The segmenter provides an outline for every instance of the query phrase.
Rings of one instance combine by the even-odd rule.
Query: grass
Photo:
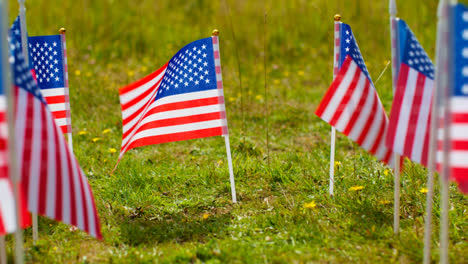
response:
[[[37,0],[27,1],[28,29],[30,35],[55,34],[60,27],[67,27],[72,112],[75,153],[93,188],[105,240],[98,241],[79,231],[71,231],[69,227],[45,218],[39,219],[40,240],[36,247],[32,245],[30,230],[26,230],[26,260],[32,263],[354,263],[410,263],[422,261],[425,195],[419,191],[426,185],[426,170],[419,165],[407,164],[402,175],[401,218],[401,235],[393,236],[393,175],[389,170],[342,135],[337,138],[335,197],[328,196],[329,126],[312,114],[331,81],[333,50],[333,15],[339,12],[352,27],[374,81],[390,59],[387,1],[326,0],[216,1],[201,0],[141,1],[89,0],[75,1]],[[163,65],[179,48],[193,40],[209,36],[215,27],[220,30],[223,73],[237,191],[239,204],[231,204],[229,179],[223,139],[218,137],[156,145],[128,151],[114,175],[108,175],[117,161],[118,153],[112,153],[112,148],[119,149],[121,141],[121,119],[118,92],[119,88],[148,74]],[[399,1],[399,15],[406,20],[430,55],[434,55],[437,1]],[[468,248],[468,200],[451,184],[450,237],[450,259],[452,263],[466,263]],[[390,111],[392,96],[390,67],[376,85],[386,110]],[[439,191],[437,186],[435,197],[433,247],[432,260],[438,262]],[[267,150],[265,104],[269,105],[269,148]],[[16,1],[10,1],[10,21],[14,19],[18,9]],[[265,102],[264,77],[265,69],[268,77],[269,102]],[[8,237],[8,251],[12,258],[12,238]]]

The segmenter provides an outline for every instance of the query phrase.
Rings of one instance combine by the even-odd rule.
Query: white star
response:
[[[204,76],[202,75],[200,75],[200,80],[203,80],[204,78]]]
[[[348,52],[349,52],[350,49],[348,47],[345,49],[347,53]]]
[[[206,49],[206,45],[202,45],[202,49]]]
[[[207,54],[205,52],[203,55],[203,58],[206,58],[207,56]]]
[[[47,47],[48,45],[47,41],[45,44],[44,42],[44,46]]]
[[[184,85],[187,86],[188,86],[188,82],[185,82]]]
[[[59,71],[57,67],[55,70],[55,72],[58,72]]]
[[[210,82],[209,78],[208,80],[207,78],[205,82],[208,84]]]
[[[193,51],[196,51],[197,50],[195,46],[193,49]]]
[[[201,50],[198,50],[197,53],[200,54],[201,54]]]
[[[208,71],[206,69],[205,71],[205,75],[208,75]]]
[[[54,48],[57,44],[55,41],[53,44]]]
[[[178,88],[178,84],[175,84],[175,88]]]
[[[54,63],[57,64],[58,64],[58,60],[54,60]]]
[[[205,62],[202,64],[206,67],[208,63],[206,62]]]
[[[198,85],[199,83],[198,79],[196,82],[195,80],[195,84]]]
[[[468,84],[464,84],[466,85],[463,85],[462,90],[462,92],[464,95],[468,95]]]
[[[55,51],[52,53],[55,55],[57,55],[57,52]]]

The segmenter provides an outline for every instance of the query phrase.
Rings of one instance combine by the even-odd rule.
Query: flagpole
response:
[[[340,25],[341,17],[338,13],[334,17],[334,61],[333,80],[335,79],[340,67],[339,63],[340,45]],[[335,155],[336,132],[336,128],[332,126],[331,129],[330,155],[330,159],[329,182],[329,192],[330,196],[334,196],[334,177]]]
[[[0,236],[0,264],[7,264],[6,245],[5,242],[5,238],[4,236]]]
[[[226,151],[227,155],[228,165],[230,177],[231,192],[232,198],[233,203],[237,203],[237,198],[235,185],[235,181],[232,162],[229,134],[228,130],[227,121],[226,111],[224,103],[224,96],[222,79],[221,66],[220,54],[219,49],[219,30],[214,29],[212,33],[213,43],[213,47],[215,54],[215,61],[216,73],[217,87],[219,92],[218,99],[222,107],[221,112],[224,116],[223,121],[223,136],[225,140]]]
[[[15,260],[16,264],[22,264],[24,260],[23,238],[22,227],[21,202],[19,198],[20,189],[20,176],[18,168],[16,150],[16,140],[14,123],[15,117],[14,97],[11,80],[10,65],[8,61],[9,53],[6,49],[2,49],[1,63],[4,65],[2,75],[6,77],[3,80],[3,85],[7,101],[7,112],[8,146],[9,173],[13,188],[12,187],[15,201],[16,224],[15,239]],[[1,38],[5,41],[4,37],[7,36],[7,14],[6,16],[7,8],[7,1],[1,0],[1,16],[3,20],[1,24],[0,33]]]
[[[24,59],[26,64],[29,65],[29,54],[28,49],[27,32],[26,13],[25,0],[18,0],[20,6],[19,9],[20,16],[21,36],[21,42]],[[36,213],[32,213],[32,224],[33,244],[35,245],[38,239],[38,216]]]
[[[390,25],[391,39],[392,61],[392,81],[393,93],[395,93],[397,86],[397,82],[399,71],[399,64],[400,64],[398,44],[398,22],[396,17],[397,11],[397,6],[395,0],[390,0],[389,3]],[[399,154],[394,153],[394,228],[394,233],[395,235],[399,234],[400,218],[400,172],[401,174],[400,161],[401,159]]]
[[[68,62],[67,56],[66,37],[66,30],[65,28],[61,28],[60,27],[59,32],[61,36],[63,60],[64,83],[65,87],[65,97],[67,128],[67,137],[69,149],[73,152],[73,141],[72,137],[71,116],[71,110],[69,92],[69,85]]]

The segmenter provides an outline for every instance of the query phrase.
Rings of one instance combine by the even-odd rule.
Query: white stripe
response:
[[[365,98],[365,103],[356,121],[352,126],[352,128],[349,134],[349,138],[350,138],[356,142],[359,138],[366,123],[371,115],[375,114],[376,113],[372,113],[372,107],[376,98],[375,93],[376,93],[375,89],[372,84],[370,84],[370,88],[366,99]]]
[[[426,131],[429,129],[428,125],[429,121],[429,116],[431,112],[431,102],[433,94],[434,81],[428,78],[425,78],[425,82],[419,114],[416,126],[415,135],[413,146],[411,153],[411,159],[416,162],[420,163],[422,161],[422,157],[425,141],[426,143]]]
[[[452,124],[450,127],[450,131],[451,139],[454,140],[468,140],[468,124]],[[440,136],[439,139],[442,139]],[[468,159],[467,162],[468,164]]]
[[[52,88],[50,89],[41,89],[41,93],[43,97],[47,97],[56,96],[64,95],[65,93],[65,88]]]
[[[41,112],[42,102],[34,98],[33,103],[34,112],[33,115],[33,125],[31,146],[31,159],[29,175],[29,195],[28,200],[29,210],[34,213],[38,213],[39,193],[40,174],[42,161],[42,157],[41,148],[43,143],[42,138],[42,127]]]
[[[139,101],[135,104],[128,108],[122,111],[122,119],[124,120],[145,107],[148,103],[149,102],[154,101],[155,98],[157,94],[158,88],[159,87],[161,83],[159,83],[157,87],[148,95],[143,99]],[[139,119],[144,111],[143,111],[134,119]]]
[[[48,146],[47,153],[47,183],[46,190],[47,188],[46,203],[46,215],[53,219],[57,218],[55,215],[56,201],[57,197],[56,196],[56,176],[57,178],[56,171],[56,150],[54,132],[54,124],[50,113],[46,113],[46,117],[47,137]]]
[[[467,97],[457,96],[451,98],[451,111],[453,112],[468,113],[468,99]]]
[[[55,119],[56,124],[61,127],[62,126],[64,126],[70,123],[66,122],[68,121],[67,118],[58,118],[60,119]]]
[[[375,155],[379,160],[383,160],[387,154],[389,150],[385,145],[386,133],[384,133],[383,137],[382,137],[380,142],[379,142],[377,150]],[[388,123],[386,127],[385,126],[385,131],[387,131],[388,125]],[[392,164],[390,165],[393,166],[393,164],[389,162],[388,164]]]
[[[396,153],[403,154],[406,141],[407,137],[407,133],[411,111],[413,105],[415,90],[417,83],[418,72],[410,68],[408,72],[408,77],[407,82],[405,85],[406,88],[404,93],[403,98],[401,105],[400,114],[398,118],[398,124],[397,122],[395,137],[393,149]]]
[[[450,154],[450,167],[457,167],[464,168],[468,168],[468,162],[467,164],[468,158],[468,151],[451,151]],[[438,151],[437,154],[437,159],[438,161],[442,161],[443,156],[443,152],[442,151]]]
[[[91,193],[90,187],[88,183],[87,179],[82,170],[80,168],[80,177],[81,177],[84,184],[84,197],[86,201],[86,206],[88,218],[88,230],[87,230],[92,236],[97,237],[97,230],[96,226],[97,224],[95,221],[95,215],[93,203],[92,204],[93,197]]]
[[[79,175],[79,171],[78,173],[79,168],[76,167],[76,163],[72,155],[68,150],[66,155],[70,156],[69,157],[71,162],[71,168],[69,168],[69,172],[68,174],[69,176],[71,172],[72,183],[73,182],[74,186],[75,200],[75,204],[70,205],[73,209],[72,210],[76,211],[77,223],[77,227],[83,230],[84,230],[84,216],[83,214],[84,210],[84,206],[82,202],[81,189],[80,187],[81,185],[78,179]]]
[[[151,137],[155,136],[172,134],[177,133],[194,131],[204,129],[214,128],[223,126],[221,120],[211,120],[213,121],[208,121],[181,125],[165,127],[158,128],[146,130],[139,132],[132,138],[132,142],[146,137]]]
[[[367,77],[362,73],[361,73],[356,87],[349,101],[335,126],[338,131],[344,131],[349,122],[352,115],[358,106],[361,97],[365,89],[367,81]]]
[[[365,139],[362,144],[362,147],[367,150],[371,150],[373,146],[376,142],[379,134],[381,132],[380,128],[383,122],[385,122],[385,114],[382,110],[383,108],[380,102],[377,97],[378,102],[377,105],[377,110],[374,114],[375,116],[373,121],[372,124],[367,132]]]
[[[120,101],[122,105],[126,104],[136,98],[150,89],[156,89],[152,87],[157,83],[157,82],[163,78],[166,71],[166,69],[161,72],[161,73],[151,80],[145,83],[139,87],[135,89],[125,93],[120,96]]]
[[[71,224],[71,210],[75,205],[71,204],[71,190],[69,178],[68,176],[70,175],[69,170],[67,156],[65,154],[67,150],[64,140],[60,140],[59,137],[58,144],[58,148],[60,152],[60,159],[59,161],[61,165],[61,172],[62,186],[59,188],[62,188],[62,208],[63,222],[66,223]],[[55,128],[56,134],[60,137],[61,133],[60,129],[56,126]]]
[[[18,89],[18,95],[16,103],[17,111],[15,119],[15,128],[17,143],[17,155],[18,168],[22,168],[24,159],[23,155],[24,151],[25,129],[26,119],[27,111],[26,113],[27,105],[27,92],[22,89]],[[25,176],[21,174],[22,181]]]
[[[64,111],[66,110],[66,104],[64,103],[60,103],[56,104],[47,104],[48,107],[51,112]]]
[[[10,183],[8,179],[0,179],[0,222],[3,218],[3,224],[7,233],[13,233],[16,229],[16,220],[15,213],[16,215],[14,195],[11,189]]]
[[[339,107],[341,101],[348,90],[351,83],[354,77],[356,71],[360,70],[359,69],[354,61],[351,61],[350,65],[343,79],[338,87],[336,91],[333,95],[327,107],[321,117],[321,118],[327,122],[331,122],[330,121],[336,111],[337,107]]]

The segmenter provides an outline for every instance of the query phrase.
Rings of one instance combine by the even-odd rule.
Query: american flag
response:
[[[400,57],[399,73],[390,118],[390,122],[387,134],[386,142],[387,146],[395,152],[403,156],[407,157],[413,161],[427,166],[429,149],[430,123],[431,108],[434,90],[434,66],[426,53],[412,32],[404,21],[400,19],[397,24],[398,28],[398,46]]]
[[[228,131],[225,110],[221,70],[218,36],[194,41],[183,48],[164,66],[148,76],[121,89],[120,94],[123,122],[123,137],[119,160],[121,159],[124,153],[130,149],[142,146],[170,142],[222,135],[227,135]]]
[[[453,52],[451,57],[453,60],[451,67],[453,67],[451,79],[453,84],[453,88],[450,92],[450,96],[448,104],[451,115],[448,121],[450,125],[449,130],[449,143],[450,149],[449,154],[449,162],[448,166],[450,169],[452,179],[458,182],[460,188],[463,192],[468,193],[468,8],[461,4],[457,4],[454,8],[453,13],[455,17],[453,21],[452,33],[454,42],[451,51]],[[438,152],[440,161],[443,153]]]
[[[10,31],[10,48],[13,55],[10,60],[13,64],[13,79],[16,90],[16,118],[15,122],[17,139],[18,161],[22,177],[22,185],[30,212],[41,214],[77,227],[87,232],[94,237],[101,238],[100,226],[92,192],[87,180],[75,157],[66,144],[65,139],[60,128],[55,122],[52,114],[48,108],[39,88],[31,73],[30,68],[26,64],[20,48],[19,40]]]
[[[68,74],[65,35],[52,35],[50,36],[40,36],[28,37],[28,46],[30,66],[33,70],[42,94],[57,123],[61,128],[63,133],[71,133],[71,119],[68,82]],[[17,39],[21,39],[21,32],[19,16],[13,24],[11,30]]]
[[[374,155],[380,160],[388,164],[392,164],[393,157],[392,153],[385,145],[385,135],[388,125],[388,119],[373,84],[349,24],[340,23],[340,69],[338,74],[325,95],[316,111],[316,115],[356,142],[365,149]]]
[[[4,41],[0,41],[0,236],[3,235],[14,232],[17,228],[16,215],[16,206],[12,185],[9,174],[8,141],[7,105],[7,101],[4,92],[4,88],[7,83],[6,83],[7,69],[11,66],[5,63],[7,58],[3,56],[9,53],[4,51],[8,50],[7,45],[3,45],[6,39],[2,33],[0,35]],[[29,225],[30,220],[24,202],[24,198],[19,203],[23,206],[20,208],[22,217],[22,226],[23,228]],[[3,31],[3,24],[2,26],[3,19],[0,19],[0,31]],[[0,6],[3,10],[4,6],[0,4]],[[4,14],[2,9],[0,14]],[[21,198],[21,193],[19,193],[19,194]]]

